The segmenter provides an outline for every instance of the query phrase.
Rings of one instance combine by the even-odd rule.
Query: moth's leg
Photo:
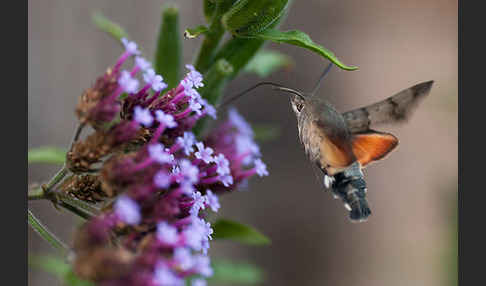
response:
[[[334,177],[327,174],[324,174],[324,180],[323,178],[324,185],[328,190],[332,188],[333,183],[335,182],[335,178]]]
[[[322,171],[323,175],[322,183],[325,189],[325,191],[327,191],[331,190],[333,182],[334,182],[334,177],[328,173],[327,168],[328,167],[330,166],[322,166],[319,161],[316,161],[316,166]]]

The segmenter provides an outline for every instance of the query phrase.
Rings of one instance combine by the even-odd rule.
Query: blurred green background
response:
[[[419,82],[434,79],[435,83],[429,98],[422,104],[408,124],[379,129],[393,132],[400,140],[400,147],[386,160],[368,167],[365,172],[373,214],[367,223],[351,224],[341,203],[322,190],[298,140],[295,118],[286,98],[267,95],[272,91],[261,89],[235,104],[252,124],[279,125],[281,133],[278,139],[261,143],[263,157],[272,176],[251,181],[249,190],[222,197],[221,216],[254,225],[272,239],[272,246],[256,247],[242,246],[228,242],[214,242],[210,251],[211,256],[258,264],[265,273],[265,280],[259,285],[357,285],[366,286],[395,285],[457,285],[457,138],[457,52],[457,1],[441,0],[417,1],[392,1],[374,0],[364,1],[310,0],[294,2],[282,29],[295,28],[307,33],[317,42],[332,50],[345,63],[359,66],[360,70],[351,72],[334,69],[327,77],[319,94],[343,111],[380,100]],[[124,26],[133,39],[140,44],[145,55],[152,60],[160,21],[161,5],[167,1],[128,1],[124,0],[96,1],[49,0],[45,1],[29,1],[28,87],[29,91],[28,118],[28,148],[44,145],[66,147],[75,126],[74,107],[78,96],[122,53],[117,43],[94,27],[91,21],[92,11],[99,11]],[[302,90],[309,90],[327,63],[311,52],[287,45],[267,44],[293,57],[294,67],[272,74],[269,80]],[[35,213],[65,240],[70,240],[78,221],[68,214],[61,214],[45,202],[32,202],[31,206]],[[181,29],[204,23],[200,1],[180,0]],[[245,75],[230,84],[225,92],[228,97],[260,81],[256,75]],[[43,181],[55,172],[56,166],[32,165],[29,169],[29,182]],[[29,285],[60,285],[55,277],[29,268]],[[39,254],[51,253],[50,247],[29,230],[29,252]],[[190,63],[194,58],[201,39],[183,40],[184,63]]]

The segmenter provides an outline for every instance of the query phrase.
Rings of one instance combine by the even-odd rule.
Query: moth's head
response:
[[[292,108],[296,115],[300,115],[300,113],[304,110],[305,106],[305,98],[300,96],[294,95],[293,94],[290,98],[290,100]]]
[[[325,76],[330,70],[333,65],[331,62],[324,70],[319,79],[310,93],[301,93],[303,92],[294,93],[291,97],[291,102],[292,108],[297,116],[298,116],[303,112],[307,104],[309,108],[316,103],[320,103],[319,99],[315,97],[316,94]]]

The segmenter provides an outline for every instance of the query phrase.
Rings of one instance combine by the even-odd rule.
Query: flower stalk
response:
[[[56,198],[64,204],[70,206],[70,210],[74,209],[78,212],[85,213],[85,216],[92,217],[93,217],[100,214],[100,210],[89,203],[75,198],[73,198],[66,194],[62,193],[56,193]]]
[[[44,192],[44,195],[47,195],[52,189],[54,187],[65,178],[65,177],[69,172],[69,171],[66,166],[66,164],[64,164],[62,168],[53,176],[49,182],[41,186]]]
[[[209,68],[212,61],[214,57],[215,51],[219,44],[225,32],[225,30],[222,24],[221,19],[224,13],[234,1],[232,0],[225,0],[223,1],[216,1],[214,10],[212,14],[212,17],[208,31],[206,33],[195,63],[195,68],[203,73],[205,73]]]
[[[46,198],[45,195],[44,189],[40,187],[28,191],[28,200],[41,200]]]

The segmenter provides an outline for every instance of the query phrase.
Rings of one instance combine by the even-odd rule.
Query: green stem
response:
[[[206,99],[210,103],[213,105],[219,103],[221,91],[228,79],[233,73],[234,70],[232,65],[225,59],[221,58],[213,65],[211,67],[207,73],[204,78],[204,86],[199,91],[202,97]]]
[[[28,195],[28,200],[37,200],[46,199],[45,194],[43,189],[39,187],[40,188],[32,189],[34,190],[29,190]]]
[[[48,183],[42,186],[42,190],[43,189],[45,194],[49,193],[53,187],[63,179],[69,172],[69,171],[66,166],[66,164],[63,165],[63,166],[54,176]]]
[[[204,98],[210,103],[214,105],[218,104],[221,98],[222,91],[225,85],[230,77],[233,73],[233,67],[224,59],[219,59],[209,70],[205,76],[204,80],[205,84],[203,88],[200,89],[200,95]],[[208,120],[206,116],[198,121],[196,125],[193,130],[196,136],[200,136],[206,127]]]
[[[210,64],[213,57],[214,51],[218,45],[221,39],[224,34],[224,30],[221,24],[217,25],[211,25],[210,29],[207,33],[204,39],[197,57],[195,65],[196,70],[200,71],[201,73],[205,73],[208,69]]]
[[[235,78],[238,74],[248,63],[255,55],[258,51],[264,44],[265,40],[258,38],[242,38],[235,36],[234,37],[225,42],[223,46],[217,52],[213,59],[213,63],[220,59],[226,59],[233,68],[233,73],[231,79]],[[288,13],[284,13],[280,15],[279,19],[275,20],[267,29],[277,28],[286,16]],[[291,7],[290,6],[293,1],[289,0],[287,7]]]
[[[218,0],[216,3],[216,7],[212,17],[211,23],[208,31],[205,35],[203,42],[200,49],[195,63],[195,67],[199,72],[204,73],[208,70],[213,60],[216,48],[217,48],[225,32],[225,30],[222,24],[221,19],[222,15],[228,10],[235,1],[233,0]]]
[[[77,142],[81,133],[85,126],[85,123],[78,123],[77,128],[76,126],[75,132],[71,141],[70,147],[70,151],[71,150],[75,142]]]
[[[69,249],[65,243],[64,243],[47,229],[32,213],[29,209],[28,212],[28,222],[31,227],[45,240],[52,246],[60,251],[64,255],[66,255],[69,251]]]
[[[101,211],[97,208],[88,203],[78,199],[76,199],[67,195],[63,193],[59,193],[55,195],[61,202],[70,206],[78,210],[83,212],[92,217],[98,215]]]
[[[52,188],[64,178],[69,172],[68,168],[67,170],[66,162],[65,162],[62,167],[53,177],[49,182],[41,187],[43,190],[43,194],[44,196],[50,192]],[[77,128],[76,126],[75,132],[71,141],[70,147],[70,151],[71,150],[75,142],[78,140],[81,133],[85,126],[85,124],[83,123],[78,123]]]
[[[90,214],[82,210],[72,206],[66,203],[62,202],[59,205],[64,208],[64,209],[69,211],[82,218],[83,219],[88,220],[90,219],[95,215],[91,214]]]
[[[83,201],[72,198],[67,195],[50,192],[48,196],[41,187],[28,191],[28,200],[43,200],[41,199],[49,200],[55,204],[59,202],[59,206],[87,220],[99,214],[100,212],[98,209]]]

